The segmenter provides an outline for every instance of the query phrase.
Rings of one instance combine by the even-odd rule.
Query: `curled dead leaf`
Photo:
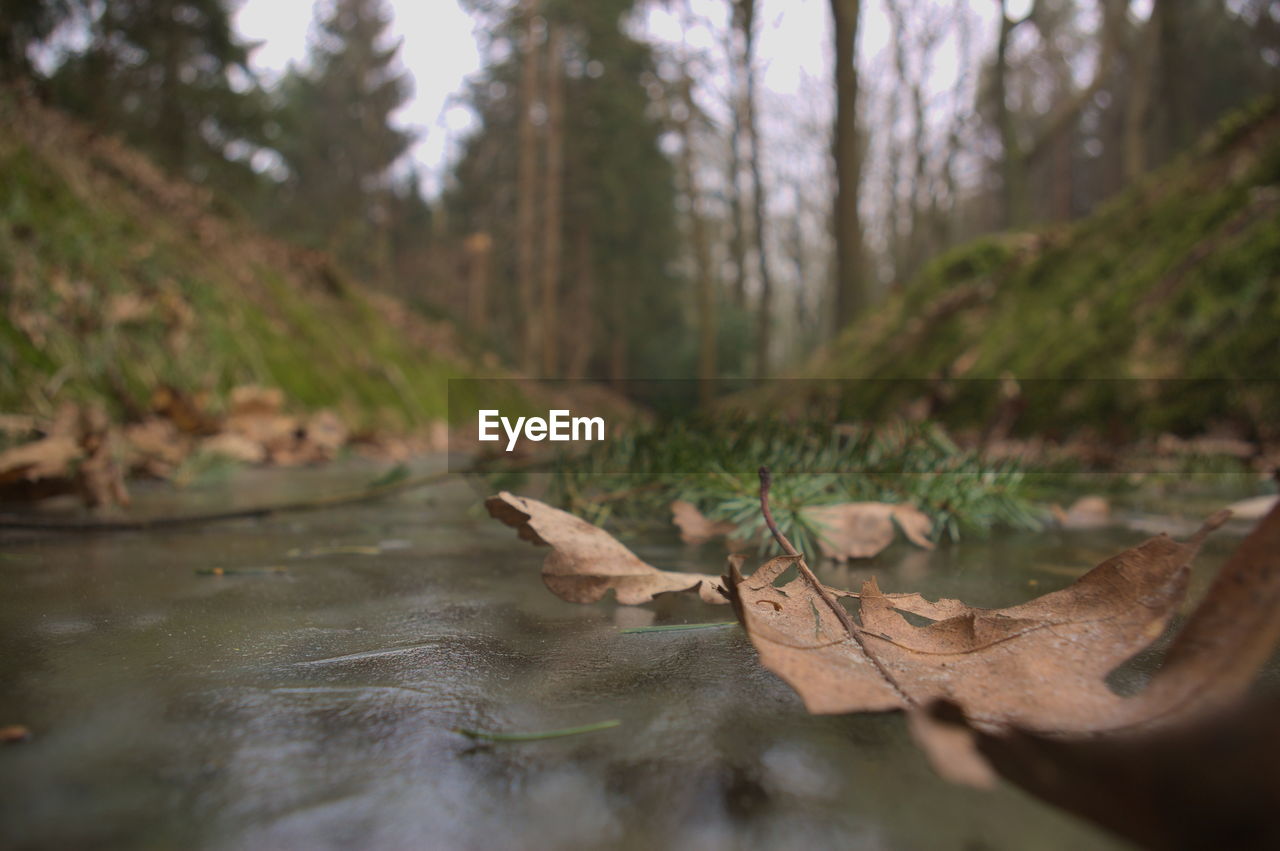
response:
[[[713,521],[706,517],[694,504],[684,500],[675,500],[670,505],[673,523],[678,527],[682,541],[687,544],[698,545],[720,537],[731,535],[738,528],[735,524],[725,521]]]
[[[0,483],[24,480],[33,481],[70,475],[72,463],[82,456],[82,451],[77,440],[70,436],[53,435],[12,448],[0,453]]]
[[[1205,536],[1228,517],[1220,512],[1185,544],[1161,535],[1104,562],[1067,588],[1006,609],[984,610],[946,599],[933,604],[915,595],[892,597],[882,594],[874,580],[864,584],[854,619],[831,590],[816,582],[798,555],[775,558],[744,579],[734,567],[726,584],[739,617],[765,665],[796,689],[811,712],[826,713],[912,709],[941,699],[957,703],[974,723],[993,727],[1016,725],[1035,732],[1082,733],[1126,726],[1152,717],[1154,709],[1140,700],[1119,697],[1106,686],[1104,678],[1114,668],[1163,634],[1185,592],[1191,560]],[[775,582],[794,565],[801,570],[795,578],[780,587]],[[904,611],[932,621],[918,627],[903,617]]]
[[[1280,848],[1280,762],[1259,755],[1280,753],[1280,700],[1275,695],[1237,704],[1184,725],[1128,734],[1065,739],[1036,734],[1017,728],[992,732],[971,726],[956,706],[941,703],[911,717],[926,716],[927,733],[915,736],[943,777],[972,785],[993,767],[999,774],[1037,797],[1096,823],[1149,849],[1225,848],[1264,849]]]
[[[932,549],[934,545],[930,537],[932,522],[928,516],[910,504],[890,504],[874,502],[858,502],[808,508],[804,513],[824,530],[818,542],[822,556],[842,562],[855,558],[871,558],[892,544],[895,533],[895,524],[912,543],[925,549]]]
[[[598,601],[613,589],[619,604],[632,605],[650,602],[656,595],[675,592],[696,591],[704,602],[725,604],[726,598],[719,589],[719,579],[713,576],[660,570],[644,562],[607,532],[579,518],[534,499],[522,497],[504,491],[487,499],[485,505],[491,516],[514,528],[522,540],[553,548],[544,561],[542,572],[544,582],[553,593],[568,602],[589,603]]]
[[[1065,510],[1058,505],[1053,505],[1051,510],[1055,520],[1061,528],[1076,530],[1099,528],[1107,525],[1110,521],[1110,503],[1102,496],[1085,496],[1077,500]]]
[[[856,502],[806,508],[804,514],[821,532],[818,542],[821,555],[839,562],[875,556],[888,547],[895,538],[895,525],[914,544],[925,549],[933,549],[931,519],[912,505],[871,502]],[[739,528],[731,522],[710,520],[693,504],[683,500],[671,502],[672,521],[680,530],[682,542],[699,544],[724,536],[731,551],[742,549],[751,543],[734,537]]]

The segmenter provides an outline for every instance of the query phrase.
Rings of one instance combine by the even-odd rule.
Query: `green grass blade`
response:
[[[627,634],[657,632],[691,630],[724,627],[737,625],[738,621],[726,621],[722,622],[712,622],[692,624],[686,624],[666,625],[626,628],[619,630],[620,634]]]
[[[580,726],[544,732],[501,732],[485,731],[463,728],[454,728],[453,732],[460,734],[474,740],[497,742],[515,742],[544,740],[590,733],[620,726],[622,722],[618,718]]]

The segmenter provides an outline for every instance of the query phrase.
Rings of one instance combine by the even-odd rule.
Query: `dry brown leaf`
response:
[[[1280,847],[1280,762],[1270,756],[1280,751],[1280,698],[1272,697],[1239,704],[1186,725],[1131,734],[1063,740],[1015,729],[993,733],[971,727],[953,704],[928,707],[930,737],[949,736],[966,744],[946,751],[951,764],[935,767],[962,781],[968,754],[1036,796],[1097,823],[1149,849],[1227,848],[1236,849],[1272,849]]]
[[[131,502],[124,482],[123,471],[115,456],[113,434],[108,416],[100,406],[82,408],[80,445],[85,455],[76,469],[76,481],[87,506],[92,507],[128,506]]]
[[[1231,504],[1228,508],[1232,513],[1233,517],[1238,520],[1257,520],[1269,513],[1280,501],[1280,495],[1273,494],[1248,498]]]
[[[273,461],[280,463],[283,459],[276,456],[291,453],[294,449],[302,423],[298,418],[277,413],[250,410],[246,412],[236,413],[227,418],[223,433],[235,435],[259,445]]]
[[[871,558],[887,548],[893,541],[895,523],[912,543],[926,549],[932,549],[934,545],[930,537],[932,523],[929,517],[909,504],[896,505],[876,502],[857,502],[810,508],[803,512],[823,530],[818,542],[822,556],[842,562],[855,558]]]
[[[200,445],[201,451],[242,463],[255,464],[264,462],[267,458],[267,452],[262,444],[243,435],[231,432],[223,432],[205,439]]]
[[[822,530],[818,545],[822,556],[841,562],[856,558],[870,558],[880,553],[893,542],[896,524],[913,544],[931,550],[934,546],[930,537],[932,522],[928,516],[909,504],[898,505],[874,502],[857,502],[807,508],[804,512],[808,519]],[[732,537],[739,527],[727,521],[712,521],[690,502],[677,500],[670,505],[674,524],[680,529],[682,542],[700,544],[718,537],[726,537],[730,551],[742,549],[752,542]]]
[[[1056,504],[1052,506],[1052,513],[1059,526],[1065,529],[1079,530],[1099,528],[1107,525],[1110,521],[1110,503],[1105,498],[1098,496],[1085,496],[1077,500],[1065,510]]]
[[[16,414],[6,414],[0,413],[0,434],[7,434],[13,436],[24,436],[37,430],[37,422],[35,416]]]
[[[969,726],[958,706],[943,700],[924,707],[914,707],[907,712],[908,728],[913,739],[924,753],[936,773],[944,779],[954,783],[985,789],[994,788],[997,780],[996,770],[980,751],[976,731]]]
[[[191,394],[173,386],[162,385],[153,390],[150,402],[151,408],[154,412],[170,420],[182,432],[194,435],[208,435],[218,432],[219,422],[208,410],[207,394],[201,393]]]
[[[279,388],[265,387],[254,385],[242,385],[231,389],[229,412],[230,416],[246,416],[275,415],[281,413],[284,407],[284,394]]]
[[[629,605],[649,602],[658,594],[696,590],[704,602],[723,603],[727,600],[718,589],[720,578],[707,575],[662,571],[644,562],[607,532],[579,518],[534,499],[517,496],[505,491],[487,499],[485,504],[491,516],[516,529],[521,540],[553,548],[544,561],[542,575],[547,587],[560,598],[575,603],[598,602],[612,588],[619,603]]]
[[[127,466],[130,470],[162,478],[170,476],[191,452],[192,442],[190,437],[182,433],[172,421],[166,418],[150,417],[143,421],[125,426],[122,433],[128,450]]]
[[[340,417],[333,410],[323,409],[311,415],[306,422],[303,440],[318,460],[332,460],[349,439],[349,431]]]
[[[796,689],[811,712],[824,713],[910,709],[944,699],[957,703],[975,723],[993,726],[1017,725],[1031,731],[1086,732],[1123,726],[1150,716],[1150,706],[1117,696],[1103,682],[1107,673],[1158,637],[1169,623],[1186,589],[1189,564],[1204,537],[1227,518],[1221,512],[1185,544],[1161,535],[1107,560],[1067,588],[1006,609],[982,610],[952,600],[930,603],[917,595],[892,598],[881,594],[874,580],[864,585],[858,606],[859,624],[795,555],[773,559],[744,580],[734,565],[727,583],[740,619],[761,656],[762,663]],[[774,582],[794,564],[800,575],[779,588]],[[914,626],[902,616],[904,611],[933,620],[926,626]]]
[[[1173,640],[1161,668],[1141,695],[1147,714],[1166,722],[1181,722],[1218,711],[1245,696],[1259,671],[1280,643],[1280,503],[1257,524],[1216,575],[1205,596]]]
[[[4,483],[24,480],[29,481],[70,476],[72,464],[83,455],[78,441],[71,436],[53,435],[0,452],[0,483]]]
[[[731,535],[738,527],[729,521],[713,521],[706,517],[694,504],[684,500],[674,500],[670,506],[673,523],[679,528],[681,540],[687,544],[698,545],[719,537]]]

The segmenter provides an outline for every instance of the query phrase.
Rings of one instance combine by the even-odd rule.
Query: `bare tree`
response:
[[[696,287],[696,306],[699,347],[698,365],[699,401],[705,406],[712,401],[714,380],[717,374],[716,283],[712,267],[710,242],[697,171],[695,143],[695,122],[700,113],[694,100],[692,77],[685,57],[681,62],[676,126],[681,142],[679,161],[680,177],[687,203],[690,241],[692,246]]]
[[[731,293],[735,304],[740,308],[745,308],[747,287],[746,228],[742,184],[742,172],[743,118],[746,111],[746,68],[745,51],[740,42],[740,27],[736,25],[738,3],[734,0],[730,10],[735,23],[729,27],[726,37],[726,52],[728,57],[730,130],[728,138],[728,159],[726,173],[726,193],[729,210],[729,257],[733,270]]]
[[[541,313],[540,320],[543,375],[553,377],[558,373],[560,337],[558,317],[562,243],[564,152],[563,128],[564,122],[564,109],[562,53],[562,27],[550,21],[547,30],[545,99],[546,111],[545,136],[546,148],[543,187]]]
[[[1128,0],[1097,0],[1102,20],[1097,61],[1090,82],[1059,100],[1041,121],[1029,144],[1022,145],[1017,130],[1017,121],[1008,103],[1009,43],[1013,31],[1024,22],[1031,21],[1037,25],[1043,40],[1047,42],[1044,18],[1048,13],[1038,0],[1024,19],[1012,20],[1007,16],[1007,0],[1001,0],[1001,19],[993,81],[994,95],[1002,144],[1002,176],[1004,199],[1004,226],[1011,227],[1025,225],[1030,217],[1027,184],[1027,170],[1047,153],[1061,145],[1065,135],[1072,131],[1081,113],[1107,81],[1116,60],[1123,49],[1124,30],[1127,25]]]
[[[1133,68],[1124,118],[1123,133],[1123,181],[1128,182],[1140,177],[1147,169],[1149,141],[1148,130],[1150,123],[1155,66],[1160,42],[1161,20],[1167,13],[1167,4],[1155,3],[1148,19],[1142,29],[1133,63]]]
[[[768,373],[772,326],[776,320],[772,313],[773,284],[770,267],[766,228],[767,216],[766,188],[762,173],[762,153],[757,117],[756,79],[754,53],[756,30],[756,0],[735,0],[733,17],[742,41],[742,62],[745,84],[743,122],[749,148],[748,164],[751,177],[753,237],[760,291],[757,307],[757,323],[755,377],[762,378]]]
[[[518,298],[523,321],[522,354],[526,370],[533,368],[537,362],[539,337],[536,292],[536,240],[537,236],[536,203],[538,144],[534,113],[538,91],[538,0],[522,0],[522,29],[519,92],[520,109],[517,134],[517,176],[516,267]]]
[[[857,130],[858,76],[855,63],[860,0],[831,0],[835,46],[834,80],[836,95],[836,106],[833,133],[833,155],[836,177],[833,223],[836,254],[835,273],[835,318],[838,327],[851,321],[866,303],[867,295],[862,277],[862,230],[859,216],[858,197],[861,174],[861,153]]]

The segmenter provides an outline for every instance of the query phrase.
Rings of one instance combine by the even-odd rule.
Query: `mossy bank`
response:
[[[447,378],[475,375],[471,358],[448,322],[427,319],[395,300],[354,283],[326,257],[261,237],[248,223],[203,190],[167,179],[149,161],[108,137],[9,92],[0,92],[0,364],[0,412],[49,415],[62,400],[103,402],[121,418],[144,409],[157,386],[208,392],[216,401],[235,385],[254,383],[279,386],[292,403],[307,408],[332,407],[355,426],[407,430],[447,416]]]
[[[1084,221],[1031,233],[998,235],[967,245],[936,260],[919,277],[873,309],[803,370],[808,377],[892,379],[858,395],[869,415],[901,413],[929,387],[933,414],[961,425],[978,425],[995,417],[1000,395],[973,378],[1017,379],[1027,393],[1042,378],[1040,401],[1022,410],[1019,429],[1041,432],[1085,426],[1123,439],[1165,431],[1200,433],[1225,420],[1254,437],[1276,439],[1276,388],[1280,373],[1280,101],[1271,99],[1231,118],[1195,149],[1137,183]],[[1127,379],[1182,379],[1142,383]]]

